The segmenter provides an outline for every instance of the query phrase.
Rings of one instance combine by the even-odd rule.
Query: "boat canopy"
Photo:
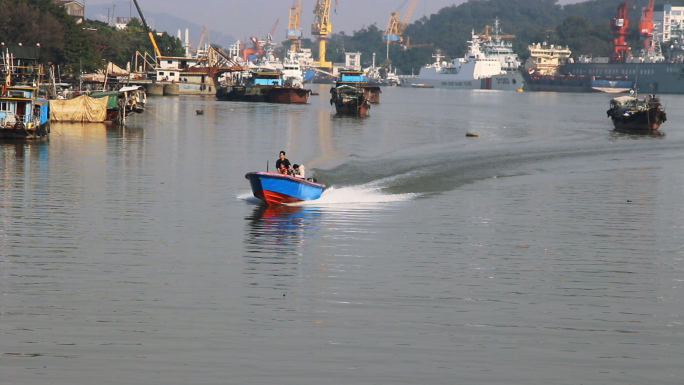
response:
[[[145,91],[145,88],[142,86],[126,86],[119,89],[119,92],[127,92],[140,90],[141,91]]]
[[[367,80],[361,71],[341,71],[339,72],[340,76],[340,81],[343,82],[366,82]]]
[[[633,103],[636,99],[632,96],[618,96],[620,97],[616,97],[611,100],[611,104],[622,105]]]
[[[107,106],[108,98],[95,98],[85,95],[71,99],[57,100],[49,100],[49,112],[51,121],[74,122],[104,122],[106,118]]]
[[[107,103],[106,107],[110,109],[117,108],[118,106],[118,97],[123,94],[118,91],[100,91],[98,92],[92,92],[89,96],[93,98],[107,98]]]

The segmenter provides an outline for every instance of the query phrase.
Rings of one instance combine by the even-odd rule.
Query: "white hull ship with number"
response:
[[[503,54],[500,50],[492,49],[493,44],[504,44],[499,40],[485,39],[485,36],[473,34],[469,50],[463,58],[454,59],[449,63],[441,61],[444,56],[437,54],[433,56],[435,62],[422,68],[416,77],[400,77],[400,86],[413,87],[417,85],[426,88],[506,90],[516,91],[524,88],[524,79],[519,71],[506,64],[510,59],[510,53]]]

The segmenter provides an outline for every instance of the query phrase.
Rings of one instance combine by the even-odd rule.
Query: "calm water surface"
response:
[[[684,204],[681,196],[684,186],[684,96],[662,95],[669,117],[658,137],[615,134],[606,116],[609,95],[458,91],[386,88],[366,119],[336,117],[328,101],[328,87],[321,85],[307,106],[232,103],[197,97],[151,98],[146,113],[130,117],[126,129],[96,124],[55,124],[49,143],[0,143],[0,385],[15,384],[522,384],[567,385],[681,384],[684,331]],[[264,209],[252,197],[244,173],[273,166],[280,149],[329,186],[320,200],[282,210]]]

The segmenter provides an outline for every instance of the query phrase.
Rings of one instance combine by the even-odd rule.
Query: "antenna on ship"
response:
[[[636,64],[635,78],[633,88],[633,93],[635,98],[636,98],[638,94],[638,89],[637,87],[639,70],[638,68],[639,62],[638,60]],[[629,92],[632,93],[632,91]]]

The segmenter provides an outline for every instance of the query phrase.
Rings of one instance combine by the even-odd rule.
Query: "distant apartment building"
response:
[[[81,24],[84,19],[84,4],[77,1],[71,0],[54,0],[54,3],[60,6],[66,8],[67,14],[76,19],[77,24]]]
[[[678,30],[684,29],[684,7],[679,7],[666,4],[661,5],[655,5],[653,14],[654,28],[654,33],[660,42],[669,42],[671,38],[678,36]]]

